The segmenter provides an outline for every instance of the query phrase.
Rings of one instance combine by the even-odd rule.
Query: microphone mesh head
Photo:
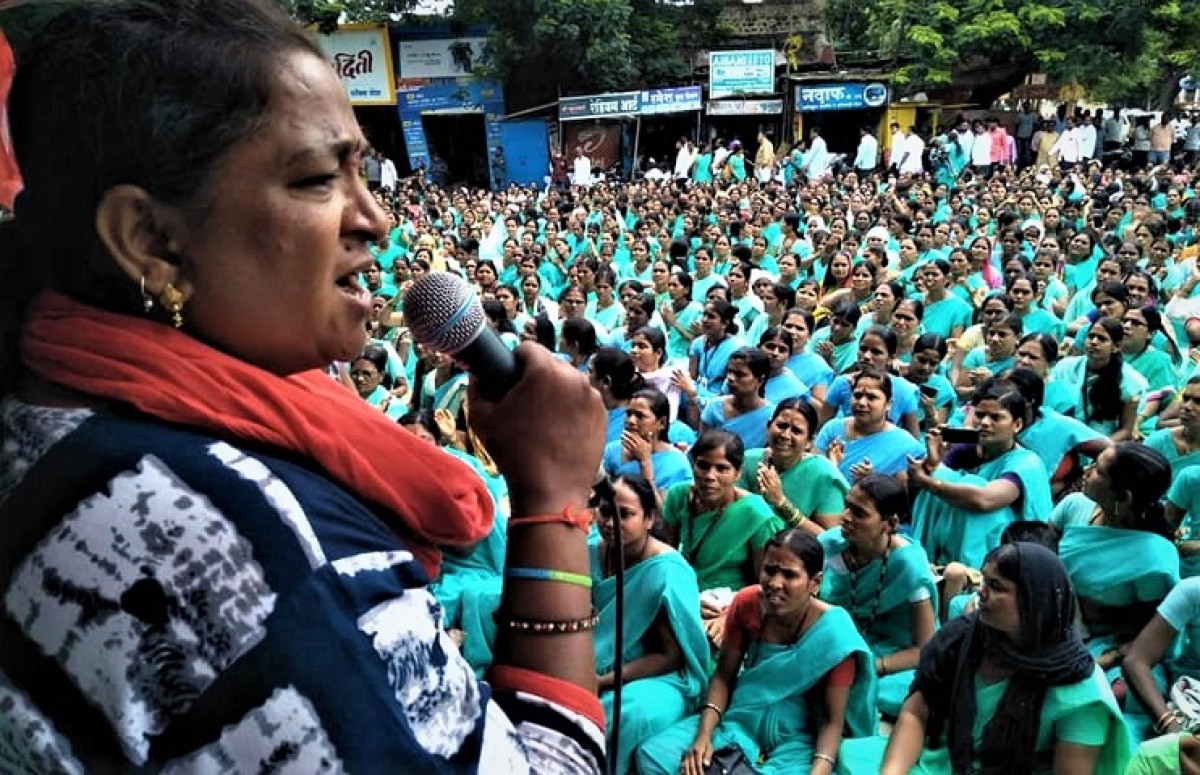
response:
[[[486,323],[485,313],[475,291],[460,276],[447,272],[430,272],[412,283],[403,298],[403,313],[415,341],[443,353],[454,354],[476,339]]]

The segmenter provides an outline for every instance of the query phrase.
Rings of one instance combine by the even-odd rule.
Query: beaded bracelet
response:
[[[599,614],[593,610],[590,616],[582,619],[559,621],[552,621],[516,618],[501,618],[500,612],[496,613],[495,619],[498,626],[502,628],[517,632],[539,635],[563,635],[589,631],[595,628],[599,620]]]
[[[504,578],[522,579],[544,581],[555,581],[574,585],[589,589],[593,586],[592,578],[587,575],[551,569],[515,567],[506,569]]]
[[[509,528],[529,525],[552,524],[564,524],[575,528],[585,533],[589,533],[593,523],[593,512],[589,509],[574,509],[568,505],[559,513],[539,515],[532,515],[509,518],[508,523]]]

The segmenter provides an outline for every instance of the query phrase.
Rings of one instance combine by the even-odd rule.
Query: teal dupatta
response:
[[[849,546],[841,527],[828,529],[818,537],[826,556],[826,570],[823,577],[820,596],[823,601],[845,608],[859,628],[875,656],[882,657],[913,647],[911,608],[911,599],[917,590],[924,589],[936,615],[939,606],[937,583],[930,569],[927,555],[919,544],[907,541],[902,546],[890,550],[885,575],[881,576],[883,564],[881,557],[856,571],[829,567],[832,559],[840,556]],[[883,676],[878,683],[877,702],[881,711],[890,716],[897,716],[909,691],[916,670],[906,670]]]
[[[912,534],[923,546],[932,562],[939,565],[955,561],[980,569],[987,553],[999,545],[1001,535],[1006,526],[1016,520],[1046,521],[1052,509],[1049,475],[1041,459],[1035,453],[1015,445],[1011,450],[993,460],[985,462],[973,471],[956,471],[941,465],[934,473],[935,478],[955,484],[964,484],[983,487],[1007,474],[1017,474],[1023,487],[1023,495],[1017,503],[987,512],[975,512],[955,506],[926,490],[921,491],[914,502]]]
[[[656,732],[673,724],[695,709],[706,688],[709,648],[696,603],[699,594],[694,573],[678,552],[670,551],[647,559],[627,569],[623,635],[623,664],[645,655],[645,640],[657,618],[665,614],[681,653],[682,666],[669,674],[641,679],[623,685],[621,711],[621,734],[615,763],[618,774],[628,772],[635,749]],[[596,674],[611,673],[615,662],[616,616],[616,576],[603,576],[599,542],[590,545],[593,606],[601,617],[594,633]],[[610,729],[614,713],[612,691],[600,695]]]

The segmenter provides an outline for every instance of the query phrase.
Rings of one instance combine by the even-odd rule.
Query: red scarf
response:
[[[198,428],[235,443],[239,440],[276,447],[309,458],[352,494],[383,508],[389,526],[402,536],[433,580],[440,574],[441,555],[436,545],[465,546],[485,538],[492,528],[492,501],[482,481],[462,463],[417,439],[339,383],[317,370],[280,377],[219,351],[182,332],[147,319],[112,313],[88,306],[55,292],[45,292],[33,302],[21,342],[23,362],[39,377],[90,395],[124,403],[162,421]]]

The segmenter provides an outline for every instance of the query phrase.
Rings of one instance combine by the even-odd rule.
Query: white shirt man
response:
[[[394,192],[397,190],[398,180],[398,173],[395,165],[393,161],[386,157],[381,157],[381,171],[380,184],[382,188],[387,188]]]
[[[573,162],[573,184],[583,186],[590,186],[592,182],[592,176],[591,163],[590,159],[583,154],[582,149],[577,149],[577,154]]]
[[[1089,159],[1094,158],[1096,154],[1097,138],[1097,131],[1090,117],[1085,117],[1081,126],[1077,128],[1077,132],[1079,140],[1080,159]]]
[[[694,162],[696,156],[693,144],[689,141],[685,141],[681,143],[675,160],[674,169],[674,176],[677,178],[688,178],[691,173],[691,168]]]
[[[1051,155],[1057,155],[1061,165],[1073,165],[1079,162],[1082,158],[1079,133],[1073,122],[1069,118],[1066,127],[1051,150]]]
[[[869,172],[875,169],[878,163],[878,141],[865,127],[861,132],[860,142],[858,146],[854,163],[855,169],[861,172]]]
[[[804,158],[804,165],[810,180],[816,180],[828,174],[830,170],[832,158],[827,149],[827,144],[817,131],[813,130],[810,137],[810,147]]]
[[[893,124],[890,139],[890,148],[889,165],[898,167],[900,160],[904,153],[904,149],[905,135],[900,129],[898,124]]]
[[[914,128],[911,128],[907,137],[902,144],[898,171],[902,174],[907,173],[916,175],[923,173],[923,155],[925,148],[925,144]]]

